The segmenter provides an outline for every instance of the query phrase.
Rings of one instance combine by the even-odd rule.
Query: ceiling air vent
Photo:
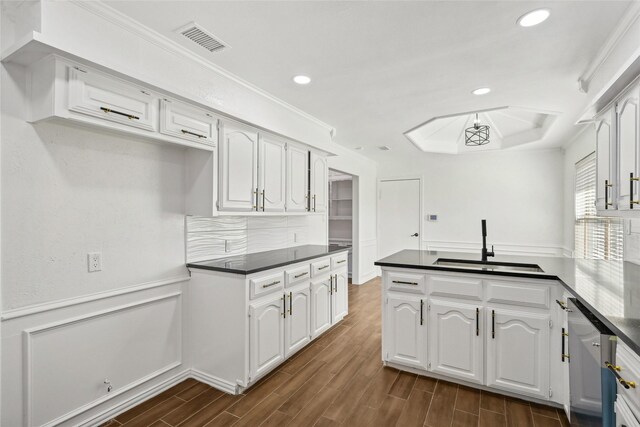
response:
[[[177,30],[180,34],[211,52],[216,52],[228,47],[224,42],[216,38],[210,33],[195,23],[191,23]]]

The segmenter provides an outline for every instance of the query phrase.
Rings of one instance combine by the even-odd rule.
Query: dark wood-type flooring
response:
[[[362,286],[349,286],[349,316],[241,395],[234,396],[223,393],[193,379],[188,379],[131,409],[105,424],[111,427],[127,426],[180,427],[205,426],[357,426],[477,426],[558,427],[568,425],[563,412],[551,407],[539,405],[384,367],[381,361],[381,334],[380,279],[375,279]]]

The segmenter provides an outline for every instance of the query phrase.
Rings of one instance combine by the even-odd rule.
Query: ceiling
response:
[[[361,153],[377,160],[400,156],[414,156],[421,153],[403,134],[433,118],[505,106],[517,106],[536,111],[551,111],[559,113],[543,137],[510,149],[533,148],[537,149],[561,146],[580,130],[574,124],[589,99],[578,90],[576,81],[611,33],[631,2],[625,1],[513,1],[209,1],[108,1],[111,6],[174,40],[181,38],[175,31],[193,20],[232,47],[213,54],[187,40],[192,50],[234,74],[337,128],[336,142],[350,148],[363,147]],[[520,15],[538,7],[550,7],[552,17],[536,27],[523,28],[515,24]],[[294,84],[291,77],[298,74],[310,75],[312,82],[304,87]],[[481,96],[472,95],[470,91],[483,86],[491,87],[491,93]],[[378,146],[389,146],[391,151],[380,151]]]

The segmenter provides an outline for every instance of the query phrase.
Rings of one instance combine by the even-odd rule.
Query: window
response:
[[[617,218],[602,217],[597,215],[596,206],[596,157],[594,152],[576,164],[575,195],[575,212],[576,216],[575,227],[575,258],[621,260],[623,256],[623,222]]]

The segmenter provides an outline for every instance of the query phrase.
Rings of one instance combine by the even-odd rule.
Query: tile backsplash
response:
[[[299,216],[281,216],[255,217],[233,216],[207,217],[186,216],[186,262],[193,262],[210,259],[220,258],[307,244],[326,244],[326,221],[324,216],[303,215]]]

